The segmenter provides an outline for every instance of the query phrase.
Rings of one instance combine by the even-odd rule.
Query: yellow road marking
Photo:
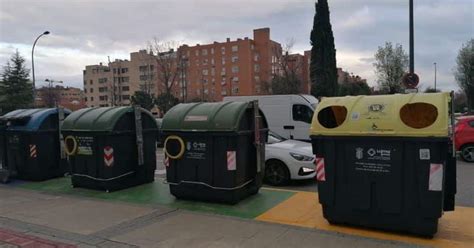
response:
[[[331,225],[323,218],[321,206],[318,201],[318,197],[317,193],[309,192],[300,192],[266,212],[256,218],[256,220],[318,229],[378,239],[398,241],[423,245],[427,245],[437,247],[473,247],[474,241],[474,208],[464,207],[456,207],[455,212],[445,212],[439,222],[438,232],[433,239],[427,239],[386,232],[370,230],[365,229]]]

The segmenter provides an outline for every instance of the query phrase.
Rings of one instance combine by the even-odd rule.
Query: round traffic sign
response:
[[[417,74],[415,73],[408,73],[404,75],[402,79],[402,82],[406,88],[413,89],[417,86],[419,82],[419,78]]]

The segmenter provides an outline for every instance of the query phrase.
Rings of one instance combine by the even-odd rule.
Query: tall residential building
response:
[[[83,72],[85,100],[88,107],[101,106],[112,106],[129,105],[132,95],[139,90],[156,95],[158,86],[156,75],[157,62],[154,55],[149,53],[145,50],[141,50],[130,54],[130,60],[116,60],[110,63],[106,66],[102,64],[86,66],[86,68]]]
[[[85,66],[84,75],[84,90],[86,103],[89,107],[96,106],[129,105],[131,96],[137,91],[144,91],[157,96],[165,92],[167,88],[176,97],[181,101],[187,102],[200,100],[209,101],[221,101],[225,96],[234,95],[254,95],[270,93],[268,87],[274,75],[281,73],[279,60],[282,56],[282,45],[270,39],[270,28],[262,28],[253,30],[253,39],[246,37],[242,39],[232,40],[228,38],[223,42],[214,42],[210,44],[198,44],[194,46],[182,45],[176,51],[172,50],[155,54],[142,50],[130,54],[130,60],[116,60],[105,65],[101,64]],[[308,59],[306,55],[291,55],[295,60],[295,64],[304,64],[297,69],[303,81],[302,93],[309,93],[309,69]]]
[[[186,100],[202,99],[210,101],[220,101],[224,96],[233,95],[248,95],[263,94],[267,93],[263,85],[264,82],[270,82],[273,74],[277,73],[277,54],[281,54],[282,49],[280,44],[270,39],[270,28],[255,29],[253,35],[253,39],[245,38],[231,41],[229,37],[225,42],[215,42],[203,45],[198,44],[194,46],[183,45],[178,49],[178,53],[185,64],[185,75],[181,75],[181,87],[186,89],[179,95],[182,100],[184,92]]]

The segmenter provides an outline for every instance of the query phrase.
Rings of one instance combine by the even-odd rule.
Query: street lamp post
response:
[[[434,62],[434,89],[436,93],[437,79],[437,64],[438,63]]]
[[[32,77],[33,95],[33,100],[35,100],[35,79],[34,62],[34,49],[36,44],[39,39],[40,38],[44,35],[47,35],[51,33],[48,31],[46,31],[44,32],[36,38],[33,44],[32,51]]]

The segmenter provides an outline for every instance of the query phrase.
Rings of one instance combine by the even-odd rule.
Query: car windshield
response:
[[[268,135],[268,142],[266,143],[272,144],[274,143],[278,143],[286,140],[285,138],[275,133],[270,131]]]

